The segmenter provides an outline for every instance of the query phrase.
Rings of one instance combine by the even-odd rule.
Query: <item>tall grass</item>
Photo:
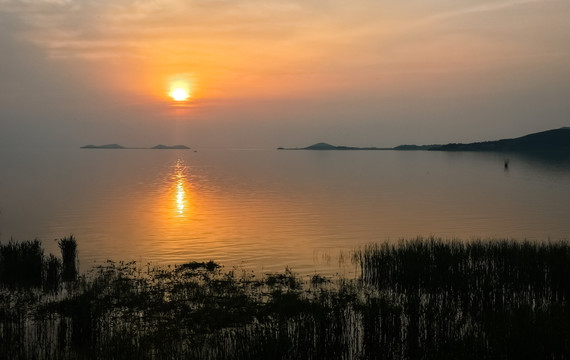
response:
[[[481,290],[524,293],[528,296],[543,297],[554,299],[567,300],[570,292],[570,245],[562,242],[551,243],[508,241],[485,241],[477,240],[469,242],[447,241],[433,238],[419,239],[408,241],[402,241],[397,244],[372,244],[355,254],[361,266],[363,281],[380,289],[392,289],[396,291],[406,292],[412,290],[421,290],[426,292],[471,293]]]
[[[315,276],[305,282],[291,270],[259,276],[237,270],[228,271],[214,262],[193,262],[171,267],[109,262],[74,280],[73,285],[55,296],[44,296],[40,287],[35,293],[6,285],[0,293],[0,354],[8,358],[43,358],[242,359],[421,359],[568,358],[570,354],[570,311],[568,299],[570,260],[570,245],[563,243],[535,243],[508,241],[476,241],[464,243],[430,238],[390,244],[371,245],[355,252],[353,257],[361,267],[361,276],[353,280]],[[56,270],[58,262],[50,257],[47,262]]]
[[[58,292],[61,281],[61,270],[62,264],[61,260],[55,257],[52,253],[44,260],[45,274],[44,285],[44,289],[49,292]]]
[[[394,312],[404,321],[399,339],[408,355],[412,358],[429,349],[433,353],[447,354],[462,351],[473,355],[505,357],[564,358],[570,356],[570,245],[562,242],[552,243],[482,240],[466,242],[419,238],[392,244],[373,244],[355,253],[355,257],[360,264],[363,282],[377,290],[381,298],[389,301]],[[380,314],[377,322],[383,323],[387,321]]]
[[[60,239],[58,243],[62,256],[62,264],[61,279],[66,282],[75,280],[78,274],[77,244],[75,237],[71,234],[69,237]]]
[[[52,254],[48,256],[44,256],[44,251],[39,240],[16,242],[12,240],[7,244],[0,244],[0,283],[11,288],[37,288],[42,287],[48,291],[54,292],[59,289],[61,281],[72,281],[76,280],[78,275],[77,256],[77,242],[73,235],[58,241],[61,252],[62,260],[59,259]]]
[[[40,240],[18,243],[11,240],[8,244],[0,245],[0,282],[10,287],[22,286],[24,287],[41,286],[42,282],[44,256]]]

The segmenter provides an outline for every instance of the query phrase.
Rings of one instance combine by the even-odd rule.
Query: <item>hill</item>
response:
[[[516,138],[482,142],[469,143],[465,144],[459,143],[452,143],[433,148],[430,150],[451,151],[489,151],[512,152],[570,152],[570,127],[563,127],[563,128],[544,131]]]
[[[302,148],[286,148],[280,147],[276,149],[281,150],[392,150],[389,148],[366,147],[357,147],[341,146],[337,146],[322,142]]]
[[[342,150],[353,149],[355,148],[343,146],[336,146],[326,143],[321,142],[310,146],[309,146],[302,149],[309,150]]]
[[[469,143],[465,144],[461,143],[451,143],[444,145],[401,145],[391,148],[365,147],[336,146],[327,143],[321,142],[302,148],[287,148],[279,147],[278,150],[393,150],[400,151],[421,150],[444,151],[481,151],[510,152],[543,153],[549,154],[559,153],[565,156],[570,153],[570,127],[563,127],[561,128],[535,133],[516,138],[491,141]]]

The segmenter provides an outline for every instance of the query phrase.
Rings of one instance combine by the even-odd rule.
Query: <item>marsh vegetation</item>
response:
[[[430,238],[373,245],[354,251],[353,260],[360,268],[360,275],[353,279],[321,277],[301,278],[288,268],[284,272],[258,275],[241,269],[226,270],[215,262],[192,262],[172,267],[110,261],[78,277],[75,238],[60,240],[61,260],[53,255],[44,256],[40,241],[0,245],[0,353],[7,358],[130,358],[247,359],[254,358],[315,359],[520,358],[567,358],[570,354],[570,246],[566,243],[535,243],[498,240],[462,242]]]

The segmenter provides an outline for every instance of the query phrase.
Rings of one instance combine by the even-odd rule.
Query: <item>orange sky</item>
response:
[[[354,145],[394,146],[403,143],[427,143],[477,140],[521,135],[529,132],[568,125],[570,110],[564,95],[570,87],[570,2],[549,0],[477,1],[466,3],[447,0],[429,0],[420,2],[354,1],[165,0],[161,1],[120,0],[0,0],[0,44],[8,55],[0,59],[0,116],[8,120],[2,127],[11,137],[39,137],[13,118],[21,117],[27,128],[47,129],[51,123],[53,142],[60,138],[75,138],[79,143],[146,142],[152,144],[170,139],[215,146],[230,143],[235,146],[298,146],[319,140]],[[192,95],[186,106],[175,105],[168,95],[173,80],[186,80]],[[420,130],[410,134],[410,127]]]

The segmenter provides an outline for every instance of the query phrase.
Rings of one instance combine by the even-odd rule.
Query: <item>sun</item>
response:
[[[190,96],[188,90],[184,88],[180,87],[176,88],[175,88],[170,91],[170,96],[176,101],[183,101],[187,100]]]
[[[193,89],[193,83],[191,79],[187,76],[181,75],[177,75],[170,78],[168,82],[168,96],[176,102],[183,102],[187,100],[192,97]]]

